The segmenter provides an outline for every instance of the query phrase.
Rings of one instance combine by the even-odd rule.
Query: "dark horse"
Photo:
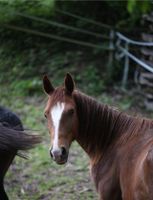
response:
[[[67,74],[65,78],[64,85],[56,88],[53,87],[47,76],[44,76],[43,81],[44,90],[48,95],[48,101],[45,110],[45,115],[47,119],[49,128],[52,146],[50,150],[50,154],[54,161],[59,164],[63,164],[67,162],[68,154],[72,141],[76,140],[89,156],[90,157],[91,173],[101,200],[153,200],[153,121],[148,119],[133,117],[118,111],[106,105],[99,103],[92,98],[74,89],[74,82],[70,74]]]
[[[0,106],[0,200],[8,200],[7,194],[6,193],[4,189],[4,185],[3,184],[5,175],[8,169],[14,158],[16,154],[23,156],[22,154],[18,153],[18,150],[26,150],[36,146],[34,145],[40,142],[40,137],[33,135],[28,134],[23,131],[23,127],[21,122],[17,115],[13,113],[9,110]]]

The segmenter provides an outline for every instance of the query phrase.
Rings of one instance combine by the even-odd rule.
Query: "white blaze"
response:
[[[54,135],[53,146],[53,150],[55,150],[59,149],[58,145],[58,141],[59,125],[60,121],[65,105],[64,103],[59,103],[59,102],[52,108],[51,112],[51,116],[54,128]]]

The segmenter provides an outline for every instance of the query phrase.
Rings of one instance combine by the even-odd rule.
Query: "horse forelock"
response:
[[[56,88],[56,89],[50,97],[52,101],[52,103],[61,102],[65,100],[65,88],[61,86],[61,87]]]
[[[51,108],[52,107],[58,103],[64,102],[65,100],[65,91],[64,87],[61,86],[61,87],[56,88],[52,94],[51,95],[50,94],[45,108],[45,112],[49,113]]]

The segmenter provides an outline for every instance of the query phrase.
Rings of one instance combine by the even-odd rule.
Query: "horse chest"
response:
[[[99,192],[100,200],[121,200],[121,194],[118,177],[116,170],[116,167],[114,163],[112,163],[111,162],[109,159],[103,166],[102,163],[97,164],[96,166],[92,166],[91,169],[91,174],[96,187],[98,194]],[[110,166],[110,162],[111,164]]]

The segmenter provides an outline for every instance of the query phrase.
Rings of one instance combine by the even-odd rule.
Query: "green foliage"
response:
[[[81,88],[90,95],[95,95],[99,94],[104,90],[105,86],[104,80],[103,80],[98,71],[96,67],[92,65],[90,66],[89,66],[85,68],[81,72],[81,73],[76,76],[76,80],[79,84],[80,89]]]
[[[131,98],[132,97],[127,95],[129,94],[123,93],[120,91],[120,88],[116,88],[118,91],[117,90],[115,95],[110,93],[110,94],[104,92],[100,95],[98,97],[99,101],[105,104],[110,105],[111,105],[116,108],[121,110],[122,111],[126,111],[130,109],[131,109],[132,105],[133,107],[134,100]]]
[[[32,79],[21,80],[17,80],[12,83],[11,86],[12,90],[16,93],[14,94],[18,96],[22,95],[20,96],[35,94],[33,93],[40,94],[42,91],[42,81],[40,79],[36,78],[32,78]]]
[[[44,15],[44,16],[52,13],[54,8],[55,0],[42,0],[44,1],[38,0],[31,1],[27,0],[1,0],[0,3],[0,19],[3,20],[7,20],[12,18],[13,20],[13,17],[16,11],[20,11],[30,13],[28,14],[40,15]]]
[[[152,2],[149,0],[141,0],[143,1],[137,0],[128,0],[127,5],[128,12],[133,15],[136,15],[136,13],[139,13],[139,15],[143,13],[143,14],[149,11],[151,11],[152,7]]]
[[[37,48],[31,48],[27,51],[26,49],[19,51],[10,46],[9,48],[6,48],[6,44],[3,44],[0,49],[0,53],[1,57],[0,62],[0,71],[4,74],[0,78],[0,83],[6,87],[6,76],[7,78],[7,88],[14,92],[14,95],[21,96],[25,96],[34,94],[38,94],[42,93],[42,77],[44,73],[49,75],[54,85],[57,86],[63,83],[64,77],[67,72],[70,72],[76,81],[78,87],[89,94],[97,94],[103,90],[105,86],[105,82],[100,74],[100,70],[96,66],[96,64],[89,59],[90,55],[84,53],[84,55],[81,51],[77,51],[72,52],[68,51],[65,53],[56,53],[51,56],[49,52],[51,48],[47,46],[48,50],[42,47],[41,49],[37,50]]]

